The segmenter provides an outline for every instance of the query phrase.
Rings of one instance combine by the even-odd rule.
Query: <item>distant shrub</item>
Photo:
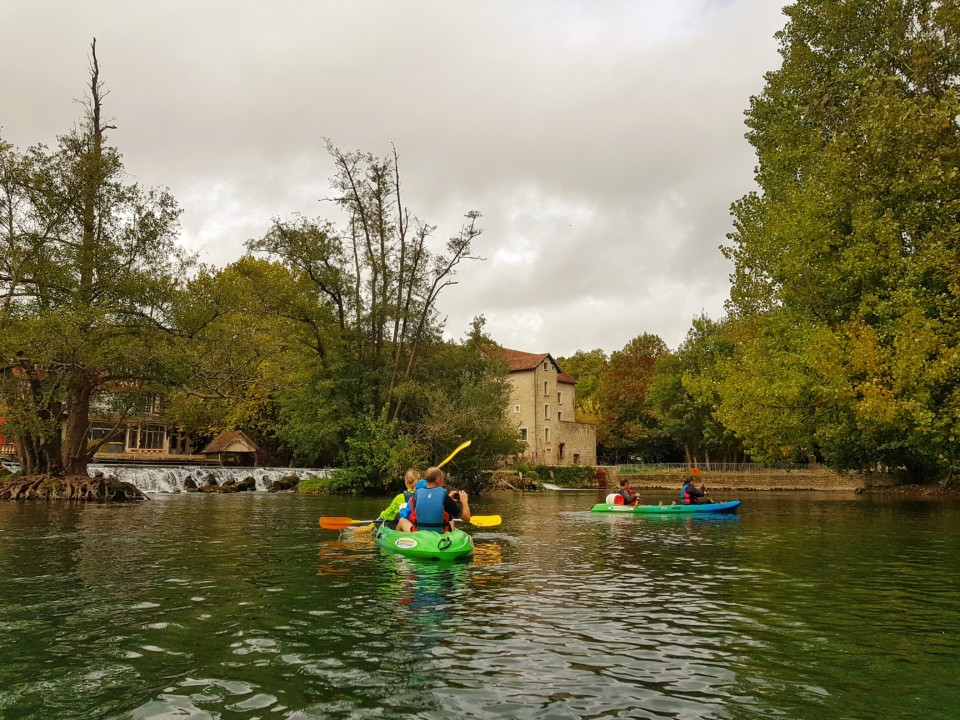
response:
[[[591,466],[551,466],[541,465],[536,468],[536,474],[541,482],[550,482],[561,487],[578,488],[594,487],[596,480],[596,469]]]
[[[348,494],[354,491],[352,478],[348,477],[344,477],[342,473],[335,471],[330,477],[321,478],[319,477],[310,477],[303,480],[297,485],[296,490],[298,494],[308,494],[312,495],[331,494]]]

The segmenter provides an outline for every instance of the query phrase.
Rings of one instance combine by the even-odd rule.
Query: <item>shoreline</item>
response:
[[[910,496],[960,496],[960,485],[941,483],[923,484],[909,483],[899,484],[889,475],[857,473],[839,473],[827,470],[781,470],[753,473],[711,472],[704,470],[701,477],[708,491],[726,492],[803,491],[866,494],[888,494]],[[616,492],[621,478],[627,478],[635,491],[655,490],[662,491],[678,490],[686,477],[686,473],[664,472],[665,473],[609,474],[603,486],[577,488],[585,490],[594,489]]]

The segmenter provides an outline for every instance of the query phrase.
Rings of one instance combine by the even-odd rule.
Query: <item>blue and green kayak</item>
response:
[[[624,505],[602,503],[595,505],[591,508],[591,512],[603,512],[627,514],[649,514],[662,515],[736,512],[741,501],[734,500],[726,502],[666,505],[640,505],[635,507]]]
[[[474,549],[472,537],[462,530],[456,529],[451,532],[442,533],[426,530],[414,532],[403,532],[380,525],[372,532],[375,540],[381,548],[409,557],[440,560],[461,558],[471,555]]]

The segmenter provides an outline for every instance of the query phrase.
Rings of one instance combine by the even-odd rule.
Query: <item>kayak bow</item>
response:
[[[409,557],[427,559],[455,559],[468,556],[473,552],[473,541],[469,534],[459,529],[444,533],[426,530],[420,530],[416,532],[406,532],[390,529],[383,524],[374,529],[373,536],[378,545],[383,549]]]

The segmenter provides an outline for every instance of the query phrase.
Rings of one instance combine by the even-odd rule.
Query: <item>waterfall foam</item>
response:
[[[309,477],[328,477],[331,471],[326,469],[275,467],[235,467],[180,465],[175,466],[137,465],[119,465],[93,463],[88,466],[88,474],[93,477],[100,473],[134,485],[144,493],[171,493],[183,491],[188,477],[198,486],[209,484],[211,477],[219,486],[232,479],[238,481],[251,477],[255,479],[257,491],[266,491],[271,483],[282,478],[294,475],[303,480]]]

